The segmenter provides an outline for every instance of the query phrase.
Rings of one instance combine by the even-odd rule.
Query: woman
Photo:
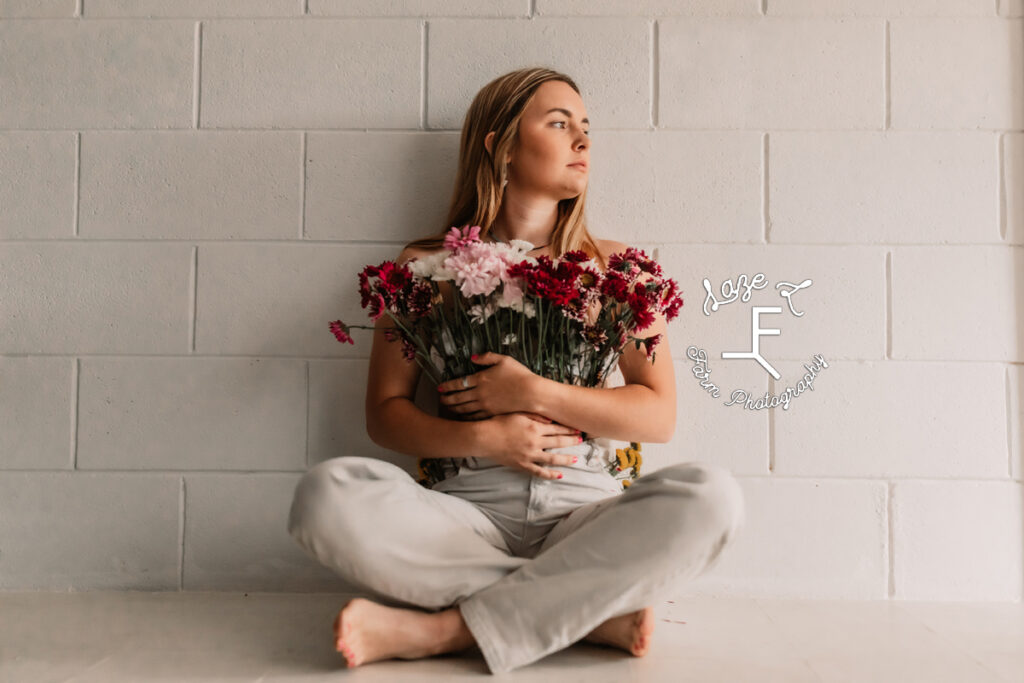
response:
[[[712,464],[688,463],[664,467],[642,477],[625,491],[595,458],[611,441],[668,442],[673,435],[676,409],[673,367],[667,341],[652,362],[630,344],[619,360],[623,387],[575,387],[539,377],[510,357],[488,352],[477,358],[479,372],[439,386],[440,417],[431,416],[413,403],[421,369],[405,361],[397,344],[384,340],[385,316],[374,331],[366,399],[367,429],[380,446],[419,458],[443,458],[456,465],[448,477],[426,489],[401,468],[382,460],[355,456],[332,458],[312,468],[298,484],[289,519],[289,532],[315,558],[381,601],[355,598],[334,619],[335,643],[350,667],[385,658],[412,659],[478,647],[493,674],[524,666],[581,639],[618,647],[638,656],[647,653],[655,622],[650,604],[673,580],[697,576],[711,565],[742,524],[744,499],[731,473]],[[626,249],[623,243],[591,238],[583,220],[590,148],[589,121],[577,86],[568,76],[542,67],[509,72],[486,85],[473,100],[463,127],[456,187],[446,226],[480,225],[484,241],[524,240],[538,246],[529,254],[557,256],[581,248],[605,266],[608,254]],[[421,258],[442,246],[443,234],[408,244],[398,260]],[[645,334],[667,333],[661,315]]]

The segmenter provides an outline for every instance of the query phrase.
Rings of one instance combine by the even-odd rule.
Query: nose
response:
[[[588,135],[584,133],[582,129],[579,129],[578,135],[575,144],[575,149],[582,149],[589,148],[590,144],[590,140]]]

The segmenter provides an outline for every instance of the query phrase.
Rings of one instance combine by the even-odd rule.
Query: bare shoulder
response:
[[[619,241],[606,239],[596,239],[597,245],[604,255],[608,255],[614,253],[625,251],[630,246]]]
[[[422,258],[438,251],[441,247],[435,249],[431,249],[416,247],[404,247],[395,262],[400,265],[414,258]]]

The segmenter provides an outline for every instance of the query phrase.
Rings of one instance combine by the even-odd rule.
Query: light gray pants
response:
[[[599,465],[595,452],[609,442],[590,442],[554,451],[579,455],[576,465],[551,467],[565,474],[562,480],[548,480],[480,458],[463,459],[458,475],[426,489],[401,467],[376,458],[348,456],[330,459],[311,467],[296,486],[287,529],[309,555],[382,603],[434,612],[457,605],[492,674],[503,673],[527,665],[580,640],[606,620],[653,604],[675,580],[695,578],[709,568],[745,522],[743,491],[729,471],[711,463],[687,462],[644,473],[626,489]]]

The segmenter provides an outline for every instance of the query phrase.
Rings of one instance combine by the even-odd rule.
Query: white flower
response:
[[[436,281],[448,281],[454,279],[454,272],[444,267],[443,263],[449,254],[447,250],[441,250],[424,257],[415,259],[409,263],[409,268],[415,276],[432,279]]]
[[[536,316],[536,307],[534,303],[524,299],[511,303],[508,307],[520,313],[524,313],[527,318],[532,318]]]
[[[450,357],[454,356],[456,351],[454,340],[450,331],[447,327],[443,327],[441,331],[441,339],[443,348],[446,354]]]
[[[508,244],[519,252],[526,253],[534,249],[534,245],[527,241],[523,240],[513,239]]]
[[[502,345],[507,345],[514,344],[518,339],[517,335],[513,333],[509,333],[504,336],[501,341]]]
[[[492,300],[488,300],[485,305],[477,304],[470,307],[468,311],[473,321],[478,324],[484,324],[487,318],[491,317],[495,313],[497,308]]]
[[[431,346],[429,353],[430,359],[432,363],[437,370],[439,376],[443,375],[445,364],[443,359],[435,346]]]
[[[516,310],[521,310],[524,293],[520,285],[516,279],[506,279],[502,281],[501,292],[496,305],[506,308],[516,308]]]

